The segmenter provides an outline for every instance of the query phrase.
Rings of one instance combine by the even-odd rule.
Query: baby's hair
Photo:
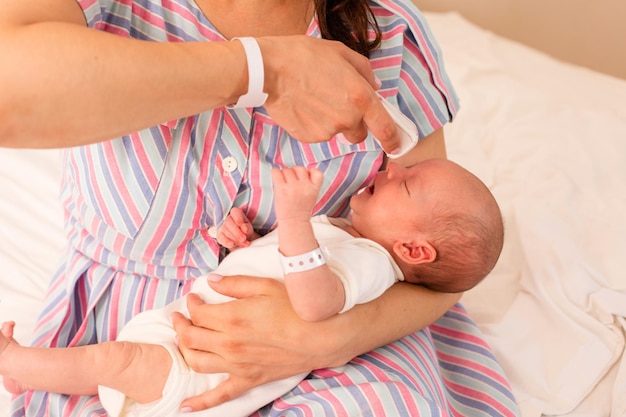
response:
[[[434,262],[424,263],[410,267],[405,277],[406,281],[418,284],[435,291],[450,292],[463,292],[473,287],[486,277],[496,264],[502,250],[504,238],[504,229],[502,217],[495,199],[491,196],[488,206],[484,213],[472,214],[459,211],[453,211],[439,204],[434,208],[431,224],[428,229],[429,240],[438,253]]]

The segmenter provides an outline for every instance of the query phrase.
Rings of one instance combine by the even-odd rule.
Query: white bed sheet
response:
[[[623,269],[626,244],[626,169],[626,82],[560,62],[472,25],[456,14],[426,14],[442,46],[447,68],[461,98],[463,107],[457,120],[446,128],[449,157],[475,172],[491,187],[502,208],[507,228],[504,252],[493,273],[462,300],[483,330],[510,379],[524,417],[534,417],[543,414],[593,417],[626,415],[626,362],[624,358],[626,303],[626,277]],[[18,340],[27,341],[36,319],[48,279],[54,270],[63,247],[62,214],[56,198],[60,173],[57,151],[0,150],[0,320],[16,320]],[[0,390],[0,416],[8,409],[9,395]]]
[[[626,276],[624,271],[626,248],[626,133],[626,82],[564,63],[473,26],[456,14],[428,15],[431,26],[442,46],[447,68],[461,98],[462,109],[457,120],[446,128],[449,157],[471,169],[489,185],[500,203],[506,222],[505,248],[497,266],[489,278],[465,296],[463,302],[481,327],[509,377],[524,417],[541,415],[626,416],[626,361],[624,357],[624,318],[626,314]]]

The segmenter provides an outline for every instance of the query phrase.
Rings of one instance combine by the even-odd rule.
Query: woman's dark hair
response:
[[[380,45],[381,37],[381,32],[379,27],[368,4],[368,0],[314,0],[318,20],[318,24],[323,38],[342,42],[347,46],[365,56],[369,57],[370,52]],[[375,36],[373,40],[369,40],[368,31],[370,27],[374,30]]]

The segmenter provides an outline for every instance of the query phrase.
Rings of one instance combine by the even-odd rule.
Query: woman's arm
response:
[[[0,147],[63,147],[103,141],[171,120],[235,102],[247,90],[248,78],[245,54],[241,42],[149,42],[127,38],[87,28],[82,12],[74,0],[0,0],[0,54],[2,61],[0,68]],[[341,131],[354,143],[364,139],[367,125],[391,150],[397,142],[395,125],[376,97],[377,82],[367,59],[341,44],[305,36],[282,36],[258,38],[265,65],[265,90],[269,95],[266,107],[271,116],[298,139],[305,141],[327,140]],[[249,36],[247,28],[238,36]]]
[[[240,299],[229,303],[213,305],[204,304],[198,296],[191,295],[187,298],[191,321],[178,314],[172,318],[178,335],[179,347],[188,364],[197,372],[229,372],[231,377],[212,390],[184,401],[180,407],[190,407],[196,411],[212,407],[239,396],[250,389],[265,383],[316,369],[343,365],[356,356],[393,341],[429,325],[441,316],[460,298],[459,294],[437,293],[415,285],[400,283],[393,286],[380,297],[366,304],[361,304],[344,313],[319,322],[304,321],[292,309],[283,283],[273,279],[237,276],[231,276],[211,285],[215,290]]]
[[[0,112],[3,118],[0,128],[1,145],[15,147],[51,147],[76,145],[109,139],[228,102],[245,90],[245,59],[239,45],[232,43],[162,43],[134,40],[86,28],[82,11],[74,0],[42,0],[31,2],[4,0],[0,3],[0,51],[3,61],[0,71]]]

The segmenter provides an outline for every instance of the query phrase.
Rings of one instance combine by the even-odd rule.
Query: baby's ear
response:
[[[431,243],[424,239],[425,240],[416,240],[408,242],[404,242],[398,241],[394,243],[393,248],[394,253],[404,262],[411,265],[415,265],[425,263],[429,263],[435,261],[437,254],[436,250]]]

